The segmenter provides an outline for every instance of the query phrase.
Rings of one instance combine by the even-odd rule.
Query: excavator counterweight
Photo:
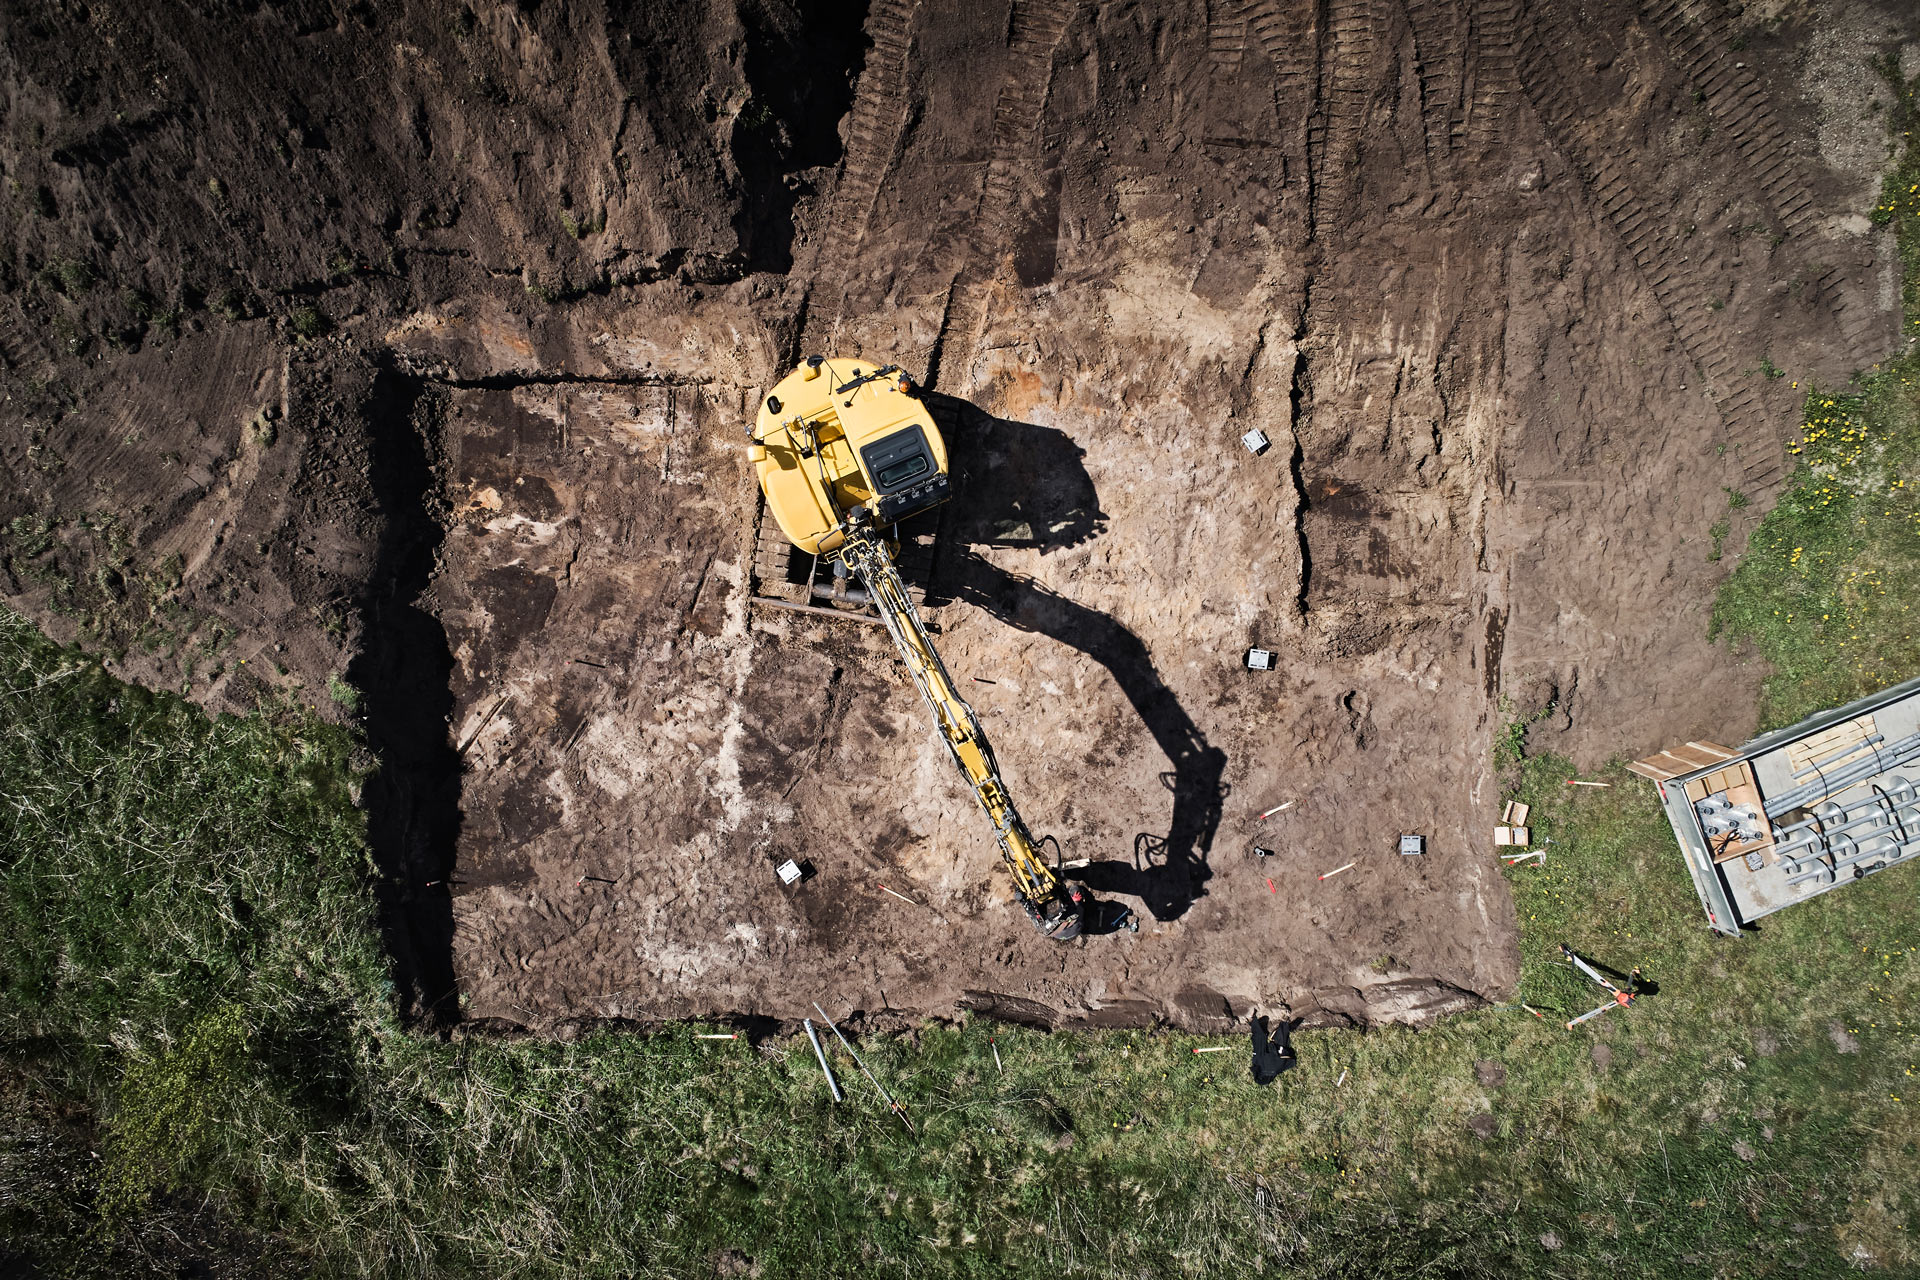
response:
[[[787,537],[805,551],[835,560],[860,580],[929,708],[942,739],[991,824],[1017,898],[1036,926],[1048,937],[1066,941],[1080,933],[1082,896],[1043,858],[1013,803],[984,730],[944,666],[894,564],[886,530],[950,497],[946,444],[910,379],[895,366],[812,356],[775,386],[762,403],[750,436],[749,454],[769,511]]]

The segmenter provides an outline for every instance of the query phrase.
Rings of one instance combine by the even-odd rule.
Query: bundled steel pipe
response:
[[[1816,761],[1809,761],[1808,765],[1793,772],[1792,777],[1797,780],[1809,778],[1824,771],[1826,766],[1853,754],[1865,747],[1873,747],[1884,742],[1884,735],[1876,734],[1855,742]]]
[[[1887,747],[1876,747],[1871,755],[1841,769],[1833,774],[1766,799],[1765,812],[1769,819],[1819,800],[1884,771],[1898,767],[1920,757],[1920,732]]]

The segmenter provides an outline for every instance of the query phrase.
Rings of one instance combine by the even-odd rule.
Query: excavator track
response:
[[[755,600],[780,607],[803,605],[819,608],[854,621],[879,622],[878,613],[868,601],[835,601],[828,592],[833,581],[830,561],[797,548],[768,515],[763,495],[757,502],[748,536],[752,554],[750,596]],[[917,607],[926,605],[933,587],[937,545],[944,512],[937,510],[916,516],[888,529],[887,536],[899,542],[897,567],[910,599]]]

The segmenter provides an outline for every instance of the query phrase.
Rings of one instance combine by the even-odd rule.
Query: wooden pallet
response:
[[[1828,770],[1857,759],[1871,750],[1865,741],[1876,733],[1874,718],[1869,714],[1834,726],[1789,745],[1787,752],[1790,768],[1797,774],[1806,771],[1814,760],[1822,760],[1821,769]],[[1856,744],[1858,749],[1840,755],[1847,747]]]

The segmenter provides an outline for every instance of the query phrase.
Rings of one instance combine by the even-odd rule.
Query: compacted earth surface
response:
[[[362,723],[374,768],[363,787],[391,947],[416,1013],[553,1032],[608,1019],[982,1012],[1035,1024],[1223,1026],[1257,1012],[1323,1024],[1420,1020],[1505,993],[1516,976],[1515,917],[1495,856],[1499,745],[1517,722],[1581,763],[1751,731],[1758,668],[1709,640],[1705,609],[1784,472],[1780,431],[1810,384],[1838,386],[1895,343],[1897,261],[1866,217],[1886,155],[1871,61],[1915,21],[1894,2],[1367,0],[868,5],[709,2],[676,6],[268,7],[10,6],[0,27],[1,358],[0,592],[55,633],[222,712],[292,699]],[[810,352],[895,362],[925,379],[950,443],[957,495],[931,526],[925,617],[992,739],[1020,810],[1099,902],[1088,938],[1044,943],[1012,905],[992,840],[877,625],[772,606],[745,435],[763,389]],[[1246,670],[1249,646],[1275,650],[1276,671]],[[788,888],[773,869],[791,858],[813,874]]]

